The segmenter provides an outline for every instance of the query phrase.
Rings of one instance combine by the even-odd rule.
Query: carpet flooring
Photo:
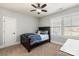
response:
[[[71,56],[71,55],[66,53],[59,50],[61,47],[62,46],[54,43],[46,43],[42,45],[37,47],[30,51],[32,52],[28,53],[26,49],[20,44],[13,46],[1,49],[0,50],[0,56]]]

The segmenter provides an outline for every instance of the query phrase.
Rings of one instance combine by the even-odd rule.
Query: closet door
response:
[[[16,19],[15,19],[8,17],[4,17],[3,21],[3,25],[4,29],[3,28],[4,32],[4,44],[5,46],[9,46],[15,44],[16,40]]]

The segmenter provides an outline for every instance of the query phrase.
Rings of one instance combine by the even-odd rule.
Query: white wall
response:
[[[2,36],[3,38],[3,32],[2,28],[3,24],[2,26],[2,19],[1,21],[2,18],[0,16],[0,45],[2,45],[2,40],[3,42],[2,38],[3,40]]]
[[[17,28],[17,41],[21,40],[20,39],[20,37],[19,36],[24,33],[36,32],[35,31],[37,30],[38,26],[38,19],[34,17],[24,14],[12,11],[6,9],[0,8],[0,16],[8,16],[16,19],[17,21],[17,26],[16,24]],[[1,25],[0,27],[1,29]],[[1,42],[0,41],[0,43],[1,43]]]
[[[44,26],[50,26],[50,18],[46,17],[44,18],[39,19],[39,26],[43,27]]]
[[[40,21],[39,26],[50,26],[51,28],[51,32],[53,35],[52,30],[53,32],[52,26],[53,24],[54,26],[53,21],[58,20],[63,20],[63,18],[68,17],[72,17],[76,15],[79,15],[79,6],[77,6],[72,8],[59,12],[58,12],[54,14],[53,14],[40,18]],[[50,39],[53,41],[59,42],[63,44],[67,39],[68,38],[62,37],[55,37],[55,38],[51,35],[52,38]],[[68,24],[67,22],[66,24]]]

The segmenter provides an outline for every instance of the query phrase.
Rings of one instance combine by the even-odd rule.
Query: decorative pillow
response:
[[[37,34],[40,35],[41,31],[37,31]]]

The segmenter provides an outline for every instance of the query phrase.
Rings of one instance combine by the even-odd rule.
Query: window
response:
[[[51,21],[52,27],[52,33],[53,31],[52,35],[56,36],[60,36],[73,37],[71,36],[75,37],[79,37],[79,15],[75,16],[69,17],[71,16],[63,17],[64,18],[60,17],[56,18]]]
[[[63,23],[65,24],[63,27],[64,31],[63,29],[64,33],[63,31],[64,35],[65,36],[69,36],[73,37],[71,36],[75,37],[79,37],[79,15],[75,15],[77,16],[67,17],[65,18]]]
[[[73,27],[64,27],[64,36],[72,36],[79,37],[79,27],[75,27],[71,26]]]

